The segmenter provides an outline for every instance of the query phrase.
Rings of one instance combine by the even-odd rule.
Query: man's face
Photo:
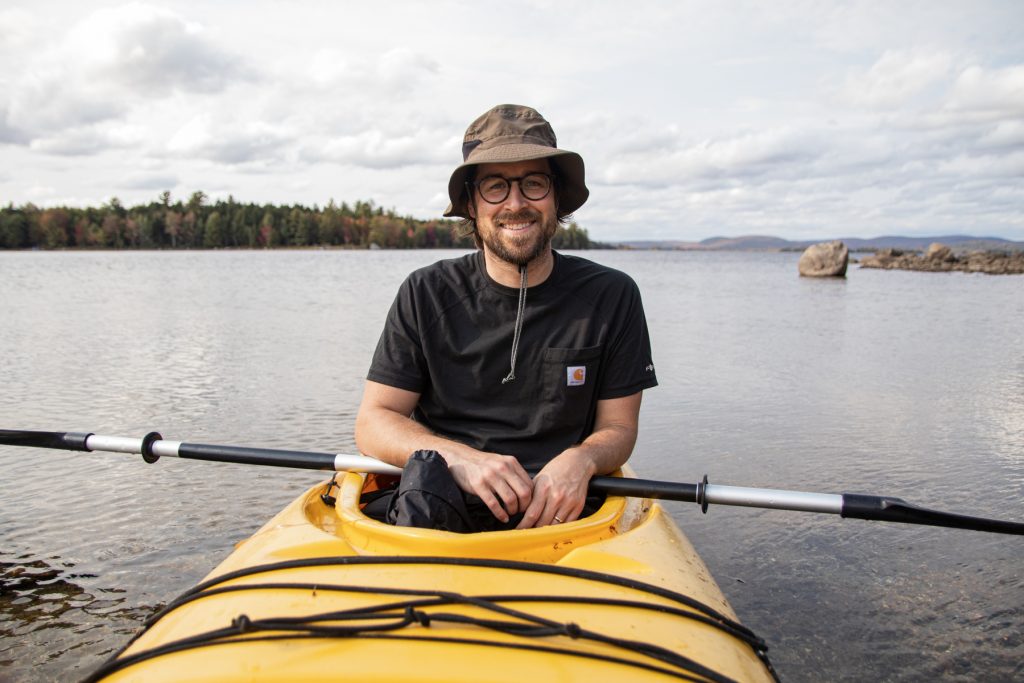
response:
[[[511,182],[508,197],[496,205],[484,200],[475,188],[468,206],[469,213],[476,220],[476,227],[485,249],[502,260],[517,266],[525,265],[546,251],[557,228],[555,187],[541,200],[532,200],[523,196],[519,183]],[[478,182],[491,176],[501,176],[505,178],[521,178],[531,173],[551,173],[547,159],[499,164],[482,164],[477,169],[476,178]]]

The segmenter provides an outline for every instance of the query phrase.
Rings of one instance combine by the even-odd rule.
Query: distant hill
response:
[[[991,250],[1024,251],[1024,242],[1017,242],[995,237],[982,237],[963,235],[948,235],[929,237],[882,236],[871,238],[839,238],[852,251],[871,251],[888,248],[922,251],[935,242],[943,243],[956,251]],[[813,244],[831,240],[827,239],[796,241],[766,235],[749,235],[736,237],[711,237],[698,242],[665,240],[634,240],[615,243],[620,248],[642,249],[695,250],[715,251],[724,250],[756,250],[777,251],[802,250]]]

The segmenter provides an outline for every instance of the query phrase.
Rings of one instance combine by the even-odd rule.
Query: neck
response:
[[[518,265],[503,260],[489,251],[485,245],[483,249],[487,273],[497,283],[508,287],[519,288],[521,283],[521,277]],[[554,257],[550,247],[527,264],[527,278],[529,286],[539,285],[551,275],[554,265]]]

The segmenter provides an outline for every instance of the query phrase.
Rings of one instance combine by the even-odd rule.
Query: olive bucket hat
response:
[[[534,109],[522,105],[503,104],[493,108],[475,120],[467,129],[462,148],[464,162],[452,173],[448,187],[450,203],[443,216],[469,218],[467,206],[468,195],[466,185],[472,166],[488,163],[506,163],[548,158],[556,178],[560,216],[572,213],[584,204],[590,194],[585,184],[584,162],[579,154],[558,148],[555,134],[549,123]]]

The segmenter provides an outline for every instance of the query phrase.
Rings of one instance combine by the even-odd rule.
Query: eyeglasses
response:
[[[554,182],[554,176],[543,173],[538,172],[519,177],[508,178],[498,175],[487,176],[473,183],[482,198],[490,204],[498,204],[506,200],[510,193],[512,182],[517,183],[521,194],[528,200],[537,201],[545,198],[550,192]]]

